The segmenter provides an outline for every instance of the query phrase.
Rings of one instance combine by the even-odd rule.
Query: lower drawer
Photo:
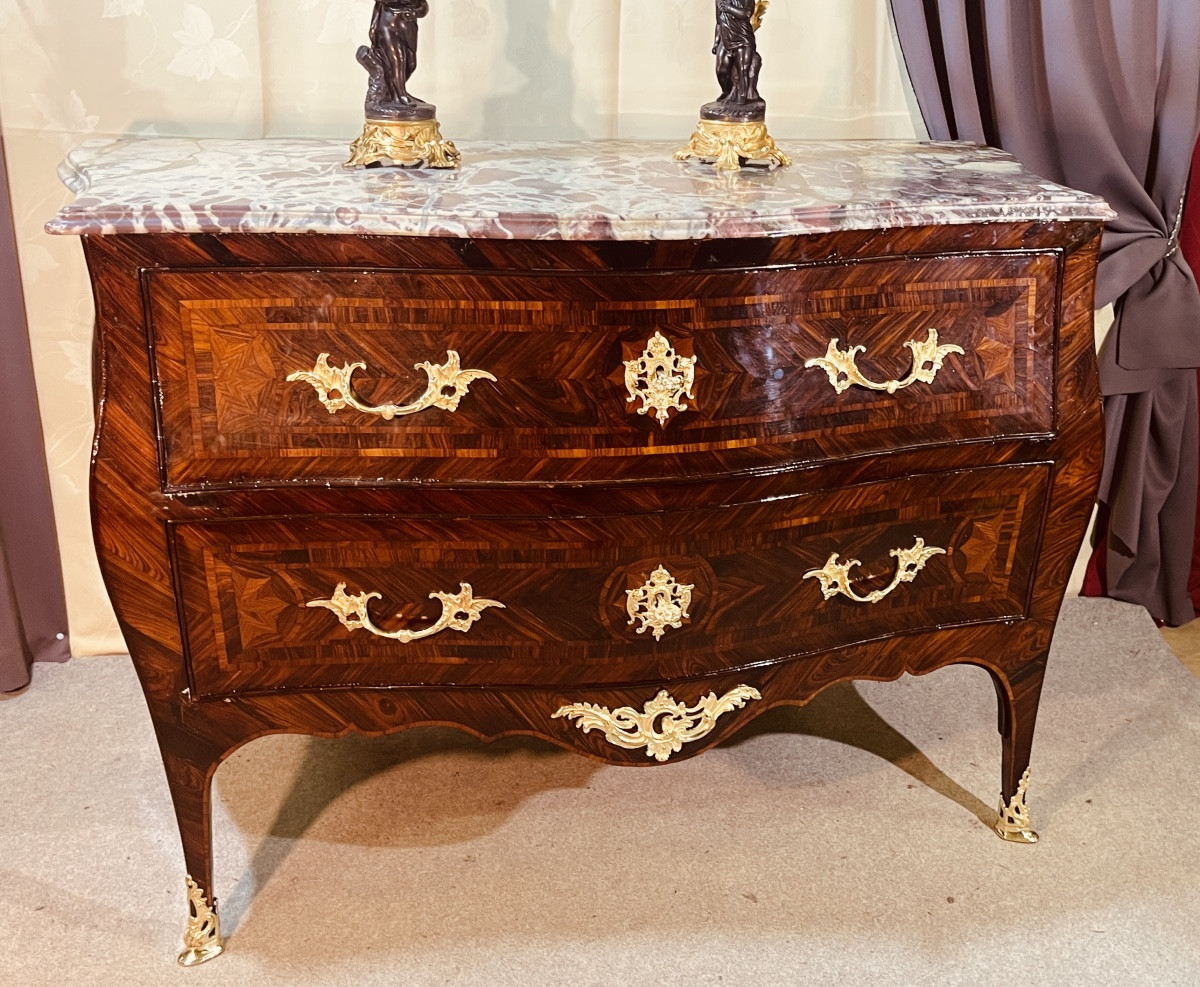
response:
[[[1027,611],[1050,468],[1039,464],[933,474],[787,498],[646,515],[547,519],[448,517],[327,517],[176,523],[172,529],[191,683],[196,697],[335,687],[611,685],[693,677],[953,624],[1021,618]]]

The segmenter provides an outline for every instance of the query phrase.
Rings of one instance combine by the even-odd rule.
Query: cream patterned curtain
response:
[[[44,235],[42,225],[69,196],[56,177],[56,166],[69,148],[87,138],[140,134],[247,137],[290,135],[354,138],[361,126],[366,77],[353,55],[365,38],[372,0],[0,0],[0,104],[44,432],[64,564],[74,652],[94,654],[124,650],[92,555],[86,476],[92,429],[90,383],[91,297],[78,241]],[[687,139],[701,104],[716,95],[711,53],[713,0],[431,0],[431,13],[421,24],[420,64],[411,86],[420,97],[437,103],[445,135],[460,143],[483,138],[574,139],[628,137]],[[761,85],[775,139],[913,136],[913,127],[884,0],[773,0],[761,37],[764,66]]]

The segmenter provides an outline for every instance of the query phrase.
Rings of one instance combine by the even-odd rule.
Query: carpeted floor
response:
[[[1034,848],[1005,844],[989,833],[1000,773],[992,685],[982,671],[955,667],[921,679],[833,688],[806,709],[768,713],[732,742],[697,759],[643,771],[607,768],[530,740],[485,745],[456,732],[429,728],[378,741],[270,737],[245,747],[217,772],[217,883],[228,940],[226,955],[195,971],[174,966],[184,914],[182,860],[166,787],[140,693],[127,659],[101,659],[38,667],[30,690],[0,702],[0,983],[7,985],[488,985],[733,985],[1196,984],[1200,978],[1200,684],[1176,660],[1143,610],[1107,600],[1070,600],[1063,613],[1035,740],[1031,805],[1042,842]]]
[[[1166,642],[1176,656],[1195,676],[1200,677],[1200,619],[1194,619],[1188,623],[1178,627],[1161,627],[1160,630]]]

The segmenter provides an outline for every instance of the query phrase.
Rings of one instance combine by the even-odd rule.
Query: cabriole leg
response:
[[[212,884],[211,778],[221,757],[214,752],[197,760],[194,751],[190,757],[181,756],[164,749],[162,753],[177,818],[186,864],[187,918],[184,936],[184,948],[177,959],[181,966],[194,966],[218,956],[223,950],[216,900]]]
[[[1044,677],[1045,657],[1022,670],[1010,680],[993,673],[999,708],[999,728],[1002,738],[1002,786],[997,820],[993,828],[1001,838],[1010,842],[1032,844],[1039,840],[1038,834],[1032,829],[1027,800],[1030,773],[1029,766],[1033,735]]]

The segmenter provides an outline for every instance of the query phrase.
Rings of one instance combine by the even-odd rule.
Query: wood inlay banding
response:
[[[1001,740],[1001,804],[1011,805],[1027,765],[1054,622],[1095,494],[1102,441],[1090,316],[1100,224],[1066,217],[1004,221],[705,240],[552,242],[261,233],[87,236],[84,243],[97,296],[98,436],[91,483],[100,566],[144,687],[175,805],[188,874],[213,895],[210,781],[219,762],[240,744],[272,732],[384,734],[422,724],[455,724],[485,739],[522,732],[613,764],[656,763],[550,715],[571,704],[638,711],[662,689],[686,708],[744,687],[763,695],[672,756],[700,754],[775,704],[806,702],[830,684],[856,678],[887,680],[965,662],[985,668],[996,684]],[[308,386],[285,381],[300,356],[367,363],[355,385],[376,402],[402,402],[411,394],[414,364],[453,349],[497,380],[476,380],[455,414],[354,422],[326,413]],[[401,645],[347,630],[322,609],[305,607],[343,581],[380,593],[405,615],[378,614],[387,628],[437,619],[427,594],[465,584],[499,602],[466,634],[442,634]],[[629,408],[622,366],[658,330],[697,360],[695,404],[663,426]],[[833,338],[866,348],[864,373],[883,381],[907,372],[905,340],[925,338],[930,326],[958,345],[927,389],[834,394],[823,374],[802,369]],[[941,548],[917,578],[871,606],[830,598],[803,575],[839,552],[863,560],[854,577],[865,593],[894,578],[889,551],[918,537]],[[659,564],[693,590],[686,620],[657,639],[628,625],[627,597]]]
[[[603,481],[668,477],[687,459],[688,472],[719,476],[763,461],[809,462],[912,445],[936,445],[1001,436],[1048,434],[1053,422],[1050,330],[1059,260],[1050,252],[830,265],[749,273],[621,277],[563,276],[280,273],[154,274],[149,279],[158,385],[162,394],[165,467],[170,488],[291,482],[434,479]],[[286,382],[300,358],[328,352],[333,363],[364,362],[354,381],[360,398],[374,404],[402,403],[412,395],[414,364],[449,348],[459,352],[464,366],[485,368],[498,379],[474,381],[470,398],[452,414],[433,409],[415,418],[382,422],[352,411],[330,417],[307,390]],[[905,373],[905,342],[935,327],[952,336],[967,355],[950,354],[937,380],[915,393],[835,392],[804,363],[823,354],[834,336],[847,345],[872,344],[861,369],[883,379]],[[665,425],[629,402],[625,368],[658,332],[679,342],[681,354],[696,361],[694,398]]]

